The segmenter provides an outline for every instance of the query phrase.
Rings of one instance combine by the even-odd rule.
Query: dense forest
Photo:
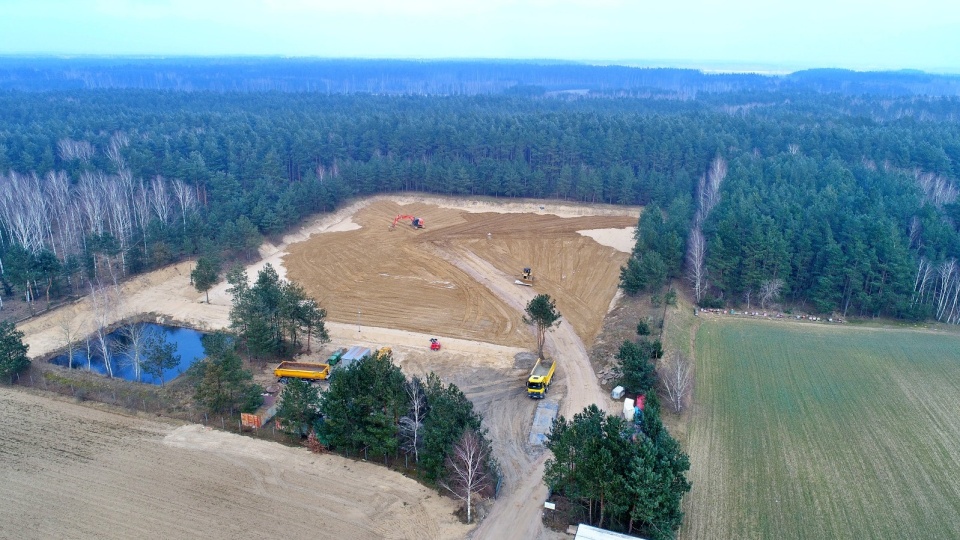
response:
[[[145,89],[150,65],[78,61],[72,74],[111,73],[115,84],[65,85],[64,60],[4,60],[0,65],[1,88],[0,93],[0,260],[5,292],[30,300],[88,290],[92,282],[116,279],[196,254],[252,255],[262,236],[279,233],[311,214],[332,209],[349,197],[376,193],[414,191],[467,196],[530,197],[648,206],[632,265],[693,283],[700,302],[746,304],[776,283],[778,300],[816,312],[960,321],[960,286],[957,185],[960,174],[960,100],[951,96],[955,78],[914,73],[866,74],[807,72],[780,77],[706,75],[693,71],[495,63],[475,64],[473,81],[492,85],[489,92],[413,90],[415,83],[427,87],[452,72],[463,78],[472,64],[443,63],[433,72],[419,63],[337,63],[338,69],[367,75],[378,69],[390,95],[296,86],[307,91],[275,91],[279,86],[190,84],[189,91]],[[287,61],[252,68],[242,61],[172,61],[167,72],[210,81],[281,81]],[[590,90],[565,92],[586,81]],[[522,80],[508,74],[534,73]]]

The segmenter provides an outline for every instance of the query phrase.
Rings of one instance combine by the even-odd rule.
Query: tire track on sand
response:
[[[547,494],[546,486],[542,481],[545,461],[550,454],[546,451],[531,455],[527,450],[525,433],[520,440],[499,441],[505,456],[498,456],[504,468],[504,476],[514,484],[504,486],[505,491],[495,504],[491,512],[471,536],[476,539],[526,539],[544,537],[541,515],[542,504]],[[569,323],[563,322],[547,335],[546,351],[560,361],[557,370],[563,372],[566,383],[565,395],[561,402],[561,414],[568,418],[590,404],[595,404],[603,410],[611,410],[611,403],[600,386],[590,364],[585,345]],[[436,253],[468,274],[520,313],[524,311],[526,305],[537,293],[534,288],[516,286],[512,276],[508,276],[469,250],[454,248],[448,245],[435,245]]]

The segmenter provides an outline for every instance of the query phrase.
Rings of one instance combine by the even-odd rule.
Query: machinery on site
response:
[[[528,396],[537,399],[543,399],[552,381],[556,366],[555,360],[540,358],[533,368],[528,378],[527,387]]]
[[[515,284],[520,285],[532,287],[534,282],[535,278],[530,267],[524,267],[519,280],[515,280]]]
[[[441,349],[441,345],[439,339],[435,338],[431,338],[430,341],[430,350],[433,351],[438,351]]]
[[[300,379],[309,381],[324,380],[330,376],[330,364],[302,362],[282,361],[274,371],[275,376],[279,379],[280,382],[285,382],[290,379]]]
[[[410,221],[411,225],[414,229],[420,229],[424,228],[424,222],[423,218],[418,217],[410,215],[397,215],[394,219],[390,227],[390,230],[394,230],[398,222],[405,221]]]

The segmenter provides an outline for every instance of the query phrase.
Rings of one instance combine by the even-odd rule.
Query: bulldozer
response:
[[[424,222],[423,218],[418,217],[410,215],[397,215],[388,230],[394,230],[398,222],[403,221],[410,220],[411,226],[415,229],[424,229]]]
[[[515,280],[515,284],[526,286],[533,286],[535,278],[530,267],[525,267],[522,271],[520,280]]]

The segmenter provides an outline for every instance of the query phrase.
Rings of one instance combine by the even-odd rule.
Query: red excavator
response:
[[[409,215],[397,215],[390,226],[390,230],[393,230],[396,226],[398,222],[403,221],[410,220],[412,227],[416,229],[420,229],[424,228],[424,220],[421,218]]]

